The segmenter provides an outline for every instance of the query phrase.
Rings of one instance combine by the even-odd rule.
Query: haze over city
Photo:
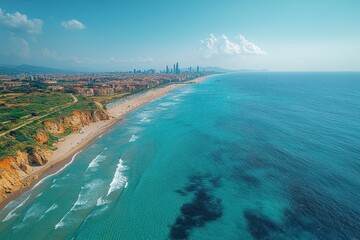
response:
[[[266,5],[264,1],[188,1],[147,1],[143,0],[131,1],[44,1],[5,0],[0,2],[0,64],[11,65],[25,64],[88,71],[126,71],[134,69],[149,69],[164,70],[165,66],[179,61],[181,67],[214,66],[235,70],[242,69],[280,71],[360,71],[360,2],[355,0],[286,1],[276,0]]]

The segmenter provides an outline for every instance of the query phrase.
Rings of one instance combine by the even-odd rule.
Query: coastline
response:
[[[184,83],[176,83],[157,88],[151,89],[145,92],[145,94],[141,94],[125,101],[108,110],[111,119],[95,122],[83,127],[81,131],[77,133],[73,133],[67,136],[65,140],[56,144],[57,149],[53,153],[53,154],[45,165],[34,167],[34,172],[26,176],[22,176],[22,181],[31,183],[29,185],[13,192],[9,194],[7,198],[0,202],[0,211],[12,201],[18,198],[21,194],[35,186],[39,182],[46,177],[57,172],[72,160],[73,156],[84,149],[112,128],[115,124],[123,119],[125,115],[133,111],[147,103],[167,95],[169,92],[192,83],[196,84],[213,75],[205,75],[207,76],[202,76]]]

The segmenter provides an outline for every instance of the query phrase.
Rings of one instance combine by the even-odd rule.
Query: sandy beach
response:
[[[81,131],[71,134],[64,139],[64,141],[56,143],[56,149],[46,165],[34,167],[34,172],[29,175],[25,175],[21,178],[24,181],[32,182],[28,187],[19,190],[10,194],[4,201],[0,203],[0,209],[7,205],[6,204],[20,196],[22,192],[27,190],[32,187],[44,177],[48,175],[56,172],[68,163],[71,159],[73,155],[80,151],[111,128],[114,124],[123,119],[124,116],[128,113],[153,100],[164,96],[173,90],[186,85],[199,83],[210,76],[203,76],[183,83],[167,85],[163,87],[151,89],[142,94],[135,95],[112,108],[108,110],[110,116],[110,120],[95,122],[83,127]]]

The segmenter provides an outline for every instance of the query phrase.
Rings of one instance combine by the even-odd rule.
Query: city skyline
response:
[[[162,1],[150,2],[142,0],[134,1],[108,1],[107,3],[78,1],[75,3],[67,1],[47,1],[45,5],[42,1],[4,0],[0,4],[0,64],[17,65],[26,64],[84,71],[131,71],[135,69],[153,69],[164,71],[166,66],[174,70],[172,63],[180,62],[184,68],[200,66],[214,66],[234,70],[244,69],[278,71],[360,71],[360,14],[360,2],[353,0],[342,1],[330,0],[291,2],[276,0],[268,4],[258,1],[204,1],[192,2],[187,0],[170,2]]]

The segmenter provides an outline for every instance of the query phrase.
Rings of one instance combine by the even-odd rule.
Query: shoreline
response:
[[[0,211],[11,202],[21,196],[25,192],[31,189],[39,182],[46,177],[57,172],[72,160],[73,156],[87,147],[107,132],[117,123],[123,119],[125,115],[154,100],[165,96],[170,92],[183,86],[186,86],[190,84],[197,84],[214,75],[206,75],[187,81],[184,83],[176,83],[157,88],[151,89],[134,97],[119,104],[110,109],[107,110],[110,117],[110,119],[91,123],[83,127],[80,132],[69,134],[63,142],[59,142],[55,145],[57,148],[44,166],[38,166],[34,167],[34,172],[26,176],[23,176],[21,180],[31,182],[28,186],[19,189],[9,194],[7,198],[0,202]]]

